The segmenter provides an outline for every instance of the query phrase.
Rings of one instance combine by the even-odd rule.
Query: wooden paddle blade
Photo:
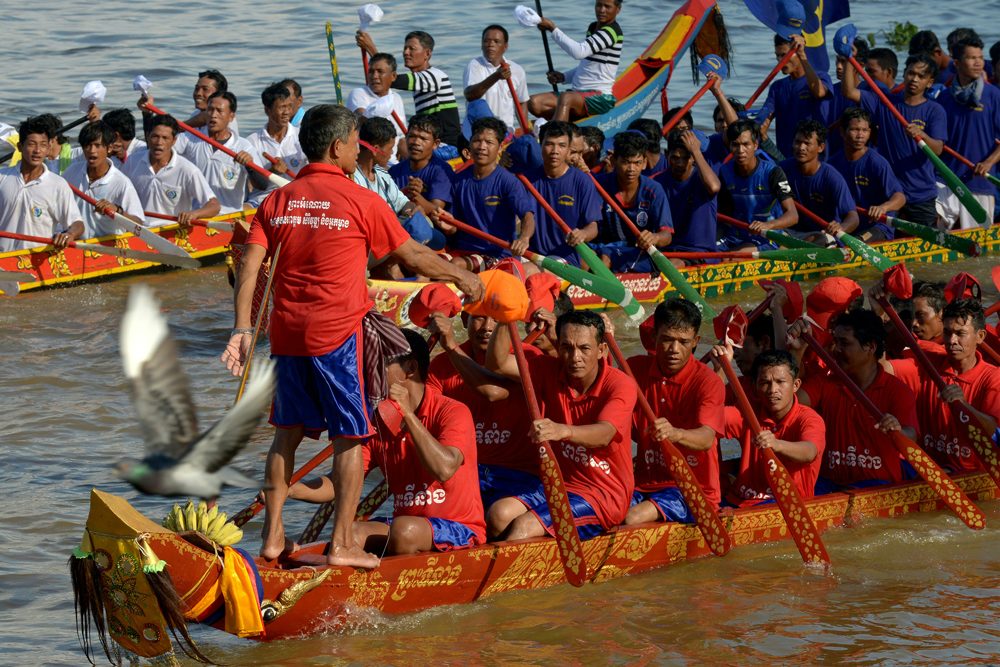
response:
[[[978,530],[985,527],[985,517],[981,511],[927,453],[917,444],[898,431],[893,431],[891,435],[894,446],[919,475],[938,495],[945,504],[971,529]]]
[[[779,250],[761,251],[756,253],[756,258],[794,263],[841,264],[848,260],[843,250],[839,248],[797,248]]]
[[[678,449],[670,442],[665,440],[660,442],[668,470],[680,490],[685,502],[691,511],[698,527],[711,551],[718,556],[724,556],[732,547],[732,540],[719,515],[717,510],[707,499],[692,469]]]
[[[953,234],[924,225],[897,218],[889,218],[890,224],[896,229],[905,233],[922,239],[930,243],[974,257],[979,256],[983,250],[980,245],[970,238]]]
[[[819,564],[829,567],[831,560],[820,537],[819,532],[803,500],[795,487],[793,479],[785,466],[770,449],[765,449],[765,474],[776,502],[784,517],[790,533],[806,565]]]
[[[921,139],[918,143],[922,151],[932,163],[942,180],[956,196],[964,207],[973,217],[979,225],[990,225],[990,216],[974,197],[958,176],[946,166],[937,154]]]
[[[859,258],[883,272],[891,268],[895,262],[861,240],[846,233],[841,232],[837,234],[837,239],[850,249]]]
[[[700,293],[692,286],[678,269],[657,249],[651,246],[648,251],[650,258],[663,276],[683,297],[696,305],[704,318],[710,318],[715,316],[715,312]]]
[[[122,248],[97,244],[76,242],[74,246],[81,250],[128,259],[158,263],[183,268],[197,268],[201,266],[200,262],[192,257],[141,251],[128,248]]]
[[[552,521],[552,525],[567,581],[576,588],[586,584],[588,574],[586,561],[581,542],[577,534],[577,530],[560,469],[551,446],[547,441],[539,444],[539,469]]]

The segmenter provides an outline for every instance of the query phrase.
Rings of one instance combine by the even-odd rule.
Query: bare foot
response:
[[[349,547],[332,545],[327,560],[328,565],[335,566],[347,566],[368,569],[373,569],[378,567],[380,563],[379,558],[372,554],[365,551],[357,545],[353,545]]]
[[[273,530],[269,530],[266,521],[262,532],[262,544],[260,552],[261,558],[268,560],[277,560],[282,554],[294,551],[297,546],[290,540],[285,537],[284,532],[283,525],[279,524]]]

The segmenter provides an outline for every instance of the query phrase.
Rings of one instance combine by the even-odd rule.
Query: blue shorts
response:
[[[719,251],[736,250],[748,245],[752,245],[759,251],[774,250],[778,249],[778,245],[761,236],[751,235],[727,234],[720,238],[717,244]]]
[[[501,498],[519,496],[526,494],[540,493],[544,498],[544,491],[541,480],[536,476],[519,470],[498,466],[478,464],[481,497],[484,508],[488,511],[489,507]]]
[[[460,522],[434,517],[418,517],[425,519],[430,525],[432,532],[432,543],[436,551],[446,551],[465,548],[475,545],[475,532]],[[393,517],[372,518],[372,520],[386,523],[391,527]]]
[[[875,240],[894,240],[895,231],[894,227],[881,222],[876,222],[867,225],[863,228],[860,228],[851,233],[855,236],[859,237],[866,232],[870,231],[881,235],[881,238],[876,238]],[[873,242],[869,240],[868,243]]]
[[[818,496],[845,490],[856,490],[894,484],[888,480],[871,479],[863,480],[846,485],[838,484],[820,475],[817,479],[815,487],[815,495]],[[901,460],[900,463],[903,481],[908,481],[918,478],[918,475],[914,468],[905,460]]]
[[[580,496],[574,493],[568,493],[568,498],[579,536],[581,540],[588,540],[602,533],[603,528],[591,505]],[[555,535],[552,525],[552,520],[544,490],[541,489],[535,492],[521,494],[515,497],[541,522],[547,533],[551,536]]]
[[[625,241],[590,245],[599,257],[608,257],[610,261],[610,269],[617,273],[627,272],[642,273],[652,273],[654,269],[649,255],[635,245]]]
[[[683,497],[678,487],[673,486],[649,492],[634,491],[630,505],[634,506],[644,501],[649,501],[655,506],[662,520],[669,522],[688,523],[694,523],[694,518]]]
[[[272,355],[277,367],[277,387],[272,405],[270,423],[279,428],[302,427],[308,437],[317,438],[326,430],[330,437],[365,438],[373,433],[364,385],[360,352],[361,334],[360,329],[337,348],[322,356],[304,356]]]

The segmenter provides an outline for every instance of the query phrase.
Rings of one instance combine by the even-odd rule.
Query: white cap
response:
[[[154,84],[144,76],[140,74],[134,78],[132,86],[134,91],[139,91],[146,95]]]
[[[381,21],[384,15],[383,10],[376,4],[372,3],[368,3],[358,9],[358,13],[360,21],[360,31],[366,31],[371,24]]]
[[[540,23],[541,18],[535,10],[529,7],[522,5],[517,5],[514,10],[514,16],[518,23],[524,27],[530,28],[535,27]]]
[[[86,113],[93,104],[99,104],[103,102],[106,96],[107,89],[100,80],[87,82],[80,96],[79,110]]]

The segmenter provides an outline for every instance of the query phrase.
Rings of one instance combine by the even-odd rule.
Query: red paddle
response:
[[[263,152],[262,154],[264,158],[268,160],[271,164],[276,165],[279,161],[278,157],[273,156],[266,152]],[[297,178],[297,173],[291,169],[286,169],[286,174],[292,178]]]
[[[318,453],[302,466],[291,476],[289,486],[293,485],[298,482],[334,453],[333,444],[326,447]],[[243,526],[255,516],[264,508],[264,504],[255,498],[248,506],[232,517],[232,521],[239,527]]]

